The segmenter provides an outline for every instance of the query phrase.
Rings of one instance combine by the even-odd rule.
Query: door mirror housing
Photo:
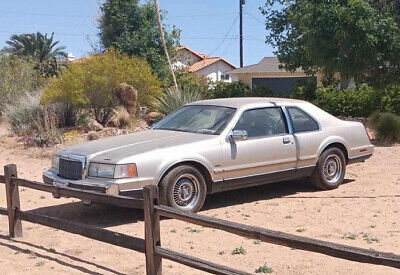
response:
[[[247,131],[243,130],[233,130],[229,136],[228,137],[228,141],[231,142],[238,141],[247,140],[248,136],[248,135]]]

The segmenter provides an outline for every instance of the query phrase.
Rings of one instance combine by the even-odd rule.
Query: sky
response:
[[[98,36],[97,19],[99,15],[100,0],[16,0],[8,1],[2,0],[0,4],[0,48],[6,47],[6,42],[12,34],[29,33],[39,31],[43,33],[55,33],[55,39],[60,41],[60,45],[66,46],[68,51],[79,57],[86,55],[92,51],[92,45],[98,44]],[[181,43],[198,52],[213,56],[219,56],[223,57],[235,65],[239,66],[239,0],[159,0],[160,8],[167,13],[164,23],[173,26],[181,30]],[[244,9],[244,65],[249,65],[257,63],[265,56],[273,56],[273,50],[270,46],[265,44],[265,30],[264,19],[259,9],[266,0],[247,0]]]

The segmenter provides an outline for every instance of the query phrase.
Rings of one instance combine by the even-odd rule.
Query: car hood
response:
[[[84,143],[69,147],[59,152],[58,155],[64,156],[72,154],[75,155],[85,156],[94,161],[100,161],[108,163],[115,163],[124,158],[125,157],[136,155],[159,149],[163,149],[193,143],[214,138],[217,136],[184,132],[161,130],[148,130],[142,132],[110,137],[94,141]]]

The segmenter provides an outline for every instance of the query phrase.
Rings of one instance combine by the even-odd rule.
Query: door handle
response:
[[[283,137],[283,144],[289,144],[291,142],[289,137]]]

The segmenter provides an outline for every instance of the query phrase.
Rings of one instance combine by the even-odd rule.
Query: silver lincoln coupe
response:
[[[43,174],[44,182],[63,188],[64,186],[114,195],[139,196],[144,185],[155,185],[159,186],[161,203],[185,211],[196,212],[201,209],[207,194],[270,183],[300,178],[308,178],[318,189],[325,190],[337,188],[343,181],[346,170],[346,165],[363,161],[371,157],[374,148],[363,125],[357,122],[342,121],[306,101],[277,98],[230,98],[200,101],[188,104],[180,108],[159,122],[148,131],[112,137],[76,145],[56,153],[52,162],[52,167]]]

